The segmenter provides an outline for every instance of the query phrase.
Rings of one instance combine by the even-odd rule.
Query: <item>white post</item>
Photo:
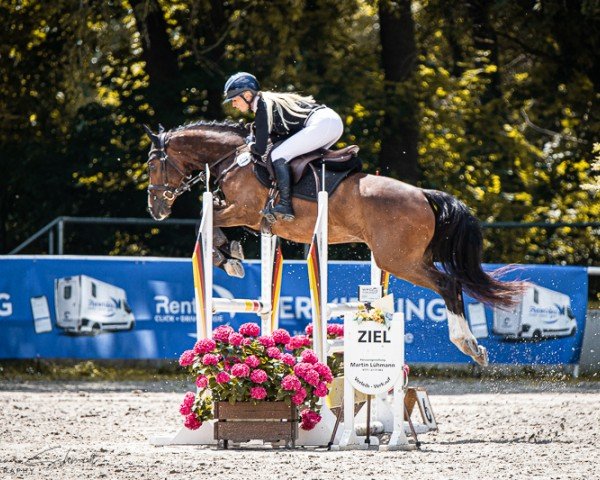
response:
[[[403,367],[401,375],[394,386],[393,409],[393,429],[387,447],[390,450],[406,448],[409,444],[405,431],[404,424],[404,388],[405,380]],[[395,313],[394,318],[399,324],[403,341],[401,342],[399,356],[402,366],[404,366],[405,360],[405,341],[404,343],[405,328],[404,313]]]
[[[211,192],[207,191],[203,193],[203,213],[200,228],[200,233],[202,241],[202,249],[203,277],[204,282],[203,284],[204,304],[204,318],[206,319],[205,332],[203,331],[202,322],[201,308],[198,296],[196,296],[197,326],[197,338],[200,339],[205,337],[210,338],[212,333],[213,300],[212,297],[213,275],[212,264],[213,240],[213,196]]]
[[[382,270],[378,267],[376,263],[372,251],[371,253],[371,261],[370,265],[371,269],[370,276],[370,284],[373,285],[380,285],[381,283],[381,276]]]
[[[260,314],[261,318],[261,335],[269,335],[275,327],[271,326],[271,310],[273,301],[272,296],[272,282],[274,247],[276,239],[272,234],[266,233],[261,233],[261,295],[260,299],[265,307],[264,311]]]
[[[328,287],[328,194],[325,190],[318,193],[318,213],[315,234],[317,238],[317,246],[319,258],[319,280],[320,286],[319,295],[320,311],[316,310],[313,301],[313,318],[319,316],[319,321],[313,331],[313,347],[320,361],[326,364],[327,356],[327,323],[329,314],[327,301]]]

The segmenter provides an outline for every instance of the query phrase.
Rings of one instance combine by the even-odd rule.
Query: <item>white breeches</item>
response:
[[[343,123],[340,117],[335,111],[327,107],[316,111],[309,117],[305,127],[301,130],[286,140],[274,149],[271,154],[272,161],[283,158],[287,162],[300,155],[322,148],[328,148],[334,144],[341,137],[344,128]]]

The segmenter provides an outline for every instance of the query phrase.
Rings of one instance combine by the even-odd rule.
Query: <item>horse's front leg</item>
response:
[[[242,260],[245,258],[242,246],[240,242],[236,240],[230,241],[220,227],[215,227],[213,237],[213,245],[224,253],[228,257],[237,259]]]
[[[215,227],[213,230],[213,264],[219,268],[223,269],[229,276],[243,278],[245,274],[243,265],[240,260],[244,260],[244,255],[242,246],[239,241],[229,241],[221,228]]]

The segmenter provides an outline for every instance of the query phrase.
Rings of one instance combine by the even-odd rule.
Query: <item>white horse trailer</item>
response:
[[[121,288],[101,281],[85,275],[79,275],[55,279],[55,304],[57,319],[57,326],[71,333],[89,333],[96,334],[103,331],[124,330],[132,330],[135,325],[135,319],[132,310],[128,304],[125,290]]]
[[[533,284],[524,294],[520,303],[510,310],[494,308],[493,313],[493,332],[507,339],[538,339],[569,336],[574,335],[577,330],[577,322],[571,308],[571,301],[568,295]]]

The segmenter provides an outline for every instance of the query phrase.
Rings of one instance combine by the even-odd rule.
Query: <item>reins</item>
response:
[[[157,135],[156,143],[153,141],[153,147],[149,153],[148,164],[152,161],[157,159],[161,162],[163,175],[163,184],[148,184],[148,192],[162,192],[162,197],[167,200],[171,201],[175,199],[198,183],[205,185],[206,179],[206,172],[202,171],[195,175],[185,174],[169,157],[166,151],[170,138],[169,132],[162,132]],[[246,146],[242,145],[220,157],[209,166],[209,172],[212,172],[214,168],[231,157],[236,157],[240,150]],[[178,173],[182,175],[182,182],[178,187],[174,188],[169,185],[168,176],[168,165],[175,169]],[[218,174],[213,181],[219,189],[220,183],[226,174],[234,169],[239,165],[234,160],[231,165]]]

